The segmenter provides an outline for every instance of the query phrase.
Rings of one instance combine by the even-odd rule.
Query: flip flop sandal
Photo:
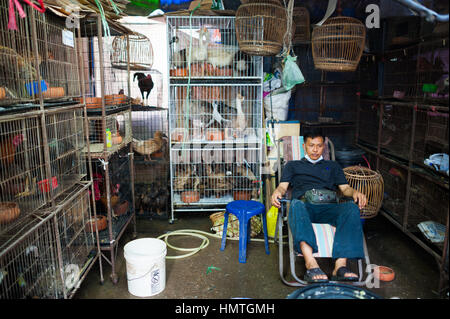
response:
[[[315,276],[322,275],[327,275],[319,268],[313,268],[307,270],[304,276],[304,280],[309,283],[326,283],[330,280],[326,279],[314,279]]]
[[[332,276],[332,281],[344,281],[351,282],[358,281],[358,276],[347,276],[346,278],[345,274],[349,273],[353,273],[347,268],[348,267],[342,266],[337,271],[335,276]]]

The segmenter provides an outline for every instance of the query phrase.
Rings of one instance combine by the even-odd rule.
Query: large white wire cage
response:
[[[244,61],[238,48],[234,26],[234,17],[189,17],[167,16],[170,55],[169,64],[171,71],[169,78],[169,130],[172,221],[174,218],[174,211],[184,211],[195,210],[216,211],[224,208],[227,203],[236,199],[259,199],[262,155],[262,57],[250,57]],[[203,44],[200,36],[207,37],[207,45]],[[184,62],[189,60],[189,50],[192,56],[190,65]],[[215,64],[218,61],[229,63],[223,66]],[[182,48],[184,48],[188,59],[183,58]],[[202,52],[206,54],[205,59],[201,59]],[[243,72],[237,72],[241,66]],[[182,69],[187,69],[187,73],[183,73]],[[222,52],[216,56],[214,52]],[[217,61],[212,58],[218,57]]]
[[[90,203],[89,182],[80,184],[65,192],[54,207],[42,210],[37,214],[28,217],[28,228],[11,236],[0,235],[0,299],[18,299],[25,298],[58,299],[73,297],[97,256],[94,234],[88,227],[91,218]]]
[[[47,102],[66,100],[75,97],[79,97],[81,93],[77,63],[76,45],[73,31],[65,28],[65,19],[48,12],[41,14],[28,7],[24,9],[27,15],[27,19],[17,19],[17,30],[8,30],[8,8],[5,1],[0,6],[0,105],[10,106],[39,100],[40,96]]]
[[[258,78],[262,76],[262,57],[249,55],[239,50],[239,45],[236,38],[235,23],[235,17],[167,16],[167,28],[170,76],[180,78]]]

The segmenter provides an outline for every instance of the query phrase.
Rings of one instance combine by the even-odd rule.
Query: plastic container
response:
[[[159,239],[153,238],[141,238],[127,243],[124,247],[124,255],[126,262],[128,289],[129,293],[138,297],[149,297],[161,293],[165,288],[166,273],[165,272],[165,260],[167,249],[165,242]]]

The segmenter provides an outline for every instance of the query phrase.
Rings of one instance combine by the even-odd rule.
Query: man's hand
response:
[[[355,203],[357,203],[359,207],[359,209],[361,209],[367,204],[367,200],[366,196],[362,193],[356,190],[355,189],[352,196],[353,198]]]
[[[278,186],[273,193],[271,197],[271,204],[277,208],[281,208],[281,204],[278,199],[282,198],[286,192],[288,188],[289,184],[289,182],[281,182]]]
[[[282,198],[284,196],[277,190],[275,190],[272,195],[271,200],[272,205],[276,207],[276,208],[280,208],[281,206],[281,205],[278,199]]]

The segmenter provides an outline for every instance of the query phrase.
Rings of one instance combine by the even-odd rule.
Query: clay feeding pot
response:
[[[184,68],[178,68],[176,69],[171,69],[170,72],[170,76],[177,77],[186,77],[187,75],[187,70]]]
[[[113,145],[120,144],[122,143],[123,139],[120,135],[116,134],[113,134],[111,138],[112,143]]]
[[[224,133],[222,130],[218,129],[208,129],[206,132],[206,139],[210,141],[220,141],[224,139]]]
[[[85,226],[85,231],[90,232],[95,232],[97,228],[99,232],[103,230],[106,229],[107,225],[107,220],[106,216],[101,215],[97,215],[95,221],[95,218],[90,218],[87,222]]]
[[[251,191],[243,190],[236,190],[238,191],[233,191],[233,199],[236,200],[250,200],[251,198]]]
[[[388,282],[393,280],[395,277],[395,272],[391,268],[384,266],[376,266],[374,269],[374,277],[382,281]]]
[[[2,87],[0,87],[0,100],[5,99],[6,95],[6,92],[4,88]]]
[[[9,223],[13,221],[18,217],[20,213],[20,209],[17,204],[18,203],[12,202],[3,202],[1,203],[0,204],[0,225]]]
[[[198,202],[200,198],[200,195],[198,191],[185,191],[181,193],[181,200],[186,203]]]
[[[217,76],[224,76],[228,77],[229,76],[233,76],[233,69],[228,67],[224,67],[226,68],[215,68],[214,71],[214,75]]]
[[[46,99],[51,99],[60,98],[65,96],[64,88],[62,87],[48,87],[46,91],[42,92],[43,98]]]
[[[100,97],[86,97],[85,101],[86,103],[86,108],[90,109],[101,108],[102,106],[102,101]],[[83,98],[75,98],[75,100],[79,101],[80,104],[83,104],[84,102]]]
[[[105,95],[105,104],[108,105],[118,105],[126,103],[126,98],[125,94],[114,94],[110,95]]]

